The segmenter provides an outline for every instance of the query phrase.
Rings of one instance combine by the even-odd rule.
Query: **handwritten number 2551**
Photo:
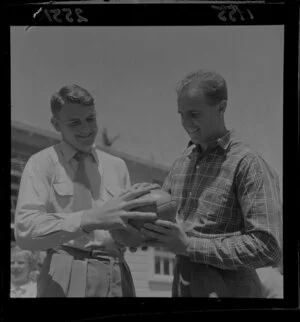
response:
[[[244,16],[242,12],[237,5],[233,5],[225,6],[227,5],[220,6],[212,5],[212,8],[220,10],[220,12],[218,16],[219,19],[225,22],[226,20],[227,22],[226,13],[227,13],[230,20],[234,22],[236,21],[235,14],[238,13],[241,20],[243,21],[245,20]],[[250,19],[253,19],[253,16],[250,10],[246,9],[250,17]]]
[[[54,20],[55,22],[62,23],[63,21],[58,17],[62,14],[65,13],[65,15],[64,16],[66,21],[70,23],[74,22],[74,18],[73,20],[72,15],[73,14],[72,10],[68,8],[63,8],[61,9],[44,9],[44,12],[48,20],[51,22]],[[77,17],[77,22],[79,23],[83,22],[87,22],[89,21],[80,14],[82,14],[82,10],[78,8],[77,8],[74,10]]]

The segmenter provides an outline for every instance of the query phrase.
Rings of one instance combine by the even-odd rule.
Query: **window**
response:
[[[171,253],[164,251],[161,249],[156,249],[155,252],[155,265],[154,272],[156,276],[167,276],[172,277],[173,275],[173,271],[175,264],[175,255]]]
[[[25,157],[21,155],[17,155],[14,151],[12,151],[11,164],[11,221],[13,224],[14,220],[16,206],[19,188],[22,173],[26,163],[26,159]]]
[[[23,156],[18,156],[12,155],[11,160],[11,172],[16,175],[20,176],[22,173],[26,164],[28,158],[27,158]]]
[[[13,224],[14,220],[15,212],[17,201],[17,196],[12,194],[11,195],[11,221]]]

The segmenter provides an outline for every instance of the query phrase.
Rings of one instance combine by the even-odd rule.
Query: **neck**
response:
[[[211,136],[204,142],[200,142],[199,144],[202,150],[202,151],[206,151],[209,148],[215,144],[216,144],[216,141],[225,135],[228,131],[224,125],[220,130]]]
[[[63,142],[75,150],[76,152],[89,153],[93,150],[93,147],[95,146],[95,142],[92,146],[85,148],[87,149],[81,150],[80,150],[75,146],[73,145],[69,142],[62,136],[61,139]]]

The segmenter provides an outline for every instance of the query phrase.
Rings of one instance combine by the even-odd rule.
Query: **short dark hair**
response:
[[[189,73],[186,77],[180,81],[177,85],[176,91],[178,96],[179,97],[185,94],[191,90],[198,92],[201,94],[203,93],[206,100],[209,105],[213,105],[217,104],[223,100],[227,100],[228,95],[226,82],[224,78],[213,70],[201,69],[191,73]]]
[[[62,87],[59,91],[53,94],[51,98],[51,110],[53,115],[57,115],[62,108],[65,103],[70,103],[81,104],[86,106],[90,106],[94,104],[94,99],[92,95],[85,89],[80,86],[75,84],[70,84],[72,85],[67,85]]]

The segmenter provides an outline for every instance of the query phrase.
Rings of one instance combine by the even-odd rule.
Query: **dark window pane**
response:
[[[164,275],[170,275],[169,263],[169,259],[168,258],[164,258],[164,266],[163,264],[164,268]]]
[[[15,176],[11,176],[11,182],[16,184],[19,185],[20,183],[20,179],[22,178]]]
[[[155,257],[155,274],[161,274],[160,267],[160,258],[159,257]]]

